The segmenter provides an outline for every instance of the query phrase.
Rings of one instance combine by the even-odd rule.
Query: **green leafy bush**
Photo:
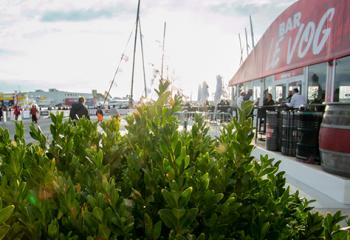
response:
[[[349,233],[339,227],[338,223],[346,218],[339,213],[325,216],[312,212],[308,201],[300,198],[297,193],[291,193],[285,183],[284,173],[278,171],[279,163],[263,155],[259,161],[251,157],[253,133],[249,116],[253,106],[245,103],[239,120],[235,119],[225,126],[218,138],[212,138],[209,134],[209,129],[203,118],[197,115],[190,131],[178,131],[179,125],[175,113],[180,110],[181,102],[179,97],[172,97],[168,90],[169,82],[160,82],[157,100],[151,104],[141,104],[127,120],[127,135],[120,135],[120,121],[116,119],[102,123],[103,134],[97,130],[97,123],[83,119],[75,122],[65,121],[62,115],[51,115],[52,123],[50,128],[52,139],[48,140],[37,126],[31,126],[31,135],[35,143],[25,144],[23,124],[17,123],[15,136],[12,141],[7,130],[0,129],[0,197],[7,210],[2,212],[0,205],[0,236],[8,239],[241,239],[349,239]]]
[[[10,228],[10,226],[5,223],[12,214],[14,209],[14,206],[12,205],[10,205],[4,208],[2,208],[2,204],[0,201],[0,240],[4,238],[9,230]]]

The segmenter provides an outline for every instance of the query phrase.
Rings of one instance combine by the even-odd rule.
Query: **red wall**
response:
[[[275,20],[264,34],[254,49],[231,80],[229,85],[232,85],[250,80],[256,79],[313,64],[330,60],[344,56],[350,55],[350,0],[300,0],[287,9]]]

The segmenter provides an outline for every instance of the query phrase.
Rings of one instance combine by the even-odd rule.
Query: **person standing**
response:
[[[17,105],[15,105],[14,108],[14,112],[15,120],[17,121],[19,116],[21,113],[21,108]]]
[[[32,118],[32,122],[37,124],[38,122],[39,111],[35,104],[33,104],[31,108],[30,113]]]
[[[293,95],[293,91],[288,91],[288,95],[286,99],[286,100],[289,104]]]
[[[275,104],[274,100],[272,99],[272,95],[273,94],[269,93],[268,92],[267,97],[264,103],[264,106],[270,106]]]
[[[1,105],[0,107],[0,123],[2,121],[3,117],[3,109]]]
[[[99,108],[98,106],[98,108],[96,112],[97,119],[100,124],[103,120],[104,114],[103,115],[103,111],[100,106]]]
[[[298,88],[294,88],[293,91],[293,96],[291,97],[291,101],[288,103],[286,103],[286,107],[287,106],[291,108],[298,108],[305,105],[305,100],[304,96],[300,95],[299,92]]]
[[[244,101],[245,95],[246,95],[244,91],[243,90],[240,94],[240,95],[237,99],[237,108],[241,109],[243,101]]]
[[[253,102],[253,90],[251,89],[249,89],[247,93],[244,97],[244,101],[249,101]]]
[[[268,98],[268,93],[269,95],[268,89],[265,89],[263,95],[264,99],[263,97],[263,106],[267,105],[266,104],[266,102]]]
[[[75,120],[77,120],[83,117],[84,117],[90,120],[89,114],[87,109],[85,105],[84,106],[85,100],[85,98],[84,97],[80,97],[78,100],[78,102],[74,103],[73,104],[71,108],[69,116],[70,116],[70,119]]]
[[[266,101],[265,99],[264,104],[263,106],[265,111],[267,110],[272,111],[276,108],[274,108],[275,103],[273,99],[272,100],[272,95],[273,94],[269,93],[267,95]]]

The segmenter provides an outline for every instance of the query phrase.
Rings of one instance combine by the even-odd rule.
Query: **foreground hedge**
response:
[[[207,127],[203,119],[197,116],[191,130],[187,132],[178,132],[179,123],[173,114],[179,110],[181,100],[170,96],[167,82],[162,82],[158,91],[159,98],[156,102],[139,106],[134,114],[128,118],[127,134],[122,137],[119,131],[119,120],[115,119],[102,123],[103,134],[97,130],[97,124],[84,119],[74,123],[63,121],[63,115],[52,115],[51,133],[52,139],[48,140],[36,126],[31,126],[31,135],[36,143],[25,144],[23,125],[18,123],[13,141],[6,130],[0,128],[0,238],[11,239],[350,239],[348,232],[340,229],[338,222],[345,219],[340,213],[325,216],[312,212],[308,202],[289,190],[285,183],[284,172],[278,172],[279,162],[274,162],[265,155],[258,162],[251,157],[253,133],[251,127],[251,119],[244,117],[250,114],[251,106],[246,105],[239,120],[234,120],[223,129],[219,138],[215,139],[209,136]]]

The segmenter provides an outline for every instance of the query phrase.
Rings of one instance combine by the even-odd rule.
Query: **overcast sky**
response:
[[[70,91],[89,92],[93,89],[103,92],[107,90],[124,48],[127,45],[126,55],[130,60],[121,63],[121,71],[117,74],[116,83],[111,90],[112,96],[124,96],[130,93],[133,38],[126,44],[131,32],[135,27],[137,0],[0,0],[0,92],[7,92],[15,90],[25,91],[29,90],[54,88]],[[240,56],[238,33],[240,33],[244,43],[244,28],[249,29],[249,15],[252,14],[256,42],[277,16],[296,0],[141,0],[141,22],[143,37],[147,86],[151,87],[154,68],[160,70],[161,60],[161,46],[164,20],[167,24],[164,75],[172,80],[177,88],[182,89],[185,94],[195,99],[197,94],[198,85],[204,81],[208,82],[211,95],[215,91],[216,75],[221,74],[226,85],[239,66]],[[138,42],[134,95],[136,100],[141,94],[144,87],[143,81],[140,45]]]

